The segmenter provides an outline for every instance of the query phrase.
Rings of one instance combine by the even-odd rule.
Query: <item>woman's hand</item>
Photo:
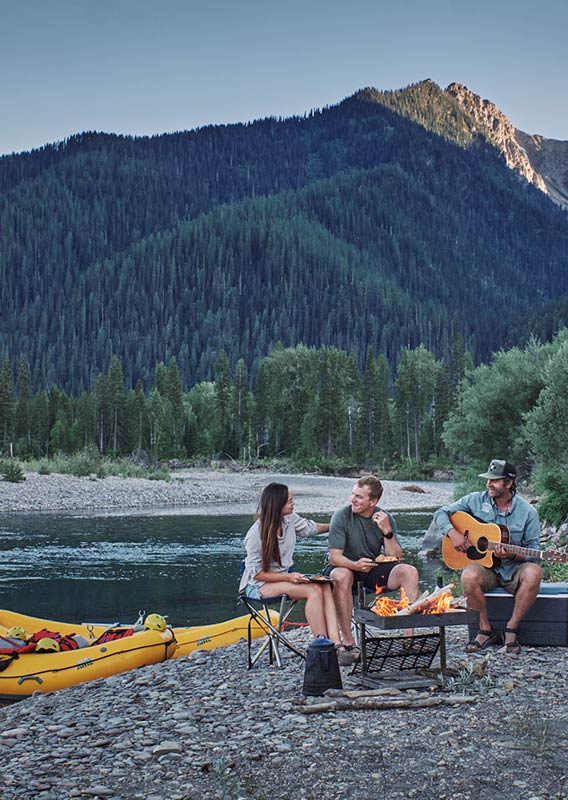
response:
[[[311,582],[302,573],[294,572],[292,573],[288,573],[287,577],[288,581],[295,584],[307,583]]]

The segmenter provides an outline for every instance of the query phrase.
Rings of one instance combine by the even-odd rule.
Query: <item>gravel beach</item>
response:
[[[465,704],[460,693],[425,690],[392,691],[372,702],[402,700],[406,707],[356,710],[347,709],[307,714],[302,693],[303,661],[285,654],[283,670],[261,663],[247,672],[245,643],[208,652],[198,651],[188,657],[46,695],[37,694],[19,704],[0,709],[0,756],[3,800],[65,800],[69,798],[111,798],[115,800],[260,800],[379,798],[383,800],[493,800],[513,797],[528,800],[559,800],[568,796],[567,768],[568,734],[565,675],[568,669],[567,648],[526,648],[517,660],[494,649],[484,657],[463,655],[465,632],[448,629],[448,664],[456,668],[465,662],[476,664],[478,692]],[[358,679],[343,668],[343,689],[356,688]],[[303,630],[292,633],[298,643],[307,644],[307,632]],[[411,704],[426,702],[441,703],[421,708]],[[323,698],[309,698],[310,703],[320,703]]]
[[[457,680],[450,690],[391,690],[370,702],[383,708],[354,709],[350,699],[341,700],[347,706],[309,714],[309,705],[322,700],[302,696],[303,661],[285,652],[283,670],[261,661],[249,672],[246,667],[246,643],[193,655],[47,695],[37,694],[15,705],[0,707],[0,800],[66,800],[72,798],[127,800],[309,800],[317,798],[376,800],[493,800],[513,797],[528,800],[568,799],[568,718],[566,698],[568,648],[525,648],[516,660],[496,648],[471,657],[463,653],[468,631],[454,628],[447,631],[447,661]],[[290,484],[300,513],[329,512],[348,501],[353,478],[185,470],[168,482],[110,478],[104,480],[29,473],[24,484],[0,484],[0,506],[5,513],[82,512],[92,514],[248,513],[254,511],[261,489],[272,479]],[[389,509],[432,508],[450,500],[451,484],[419,483],[423,491],[409,490],[410,483],[386,481],[383,505]],[[344,690],[362,689],[357,675],[342,668]],[[310,642],[306,628],[290,633],[302,649]]]
[[[102,515],[121,514],[239,514],[254,513],[263,487],[271,481],[287,483],[293,491],[296,501],[296,510],[300,513],[331,513],[348,502],[354,479],[312,475],[189,469],[172,472],[171,481],[108,477],[103,479],[54,474],[46,475],[30,472],[26,474],[26,481],[19,483],[0,482],[0,511],[5,512],[41,512],[92,511]],[[453,484],[446,482],[416,482],[384,481],[385,489],[381,504],[389,510],[432,508],[440,506],[452,498]]]

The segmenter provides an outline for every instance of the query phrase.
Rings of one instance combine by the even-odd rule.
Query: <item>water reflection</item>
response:
[[[46,618],[80,621],[131,622],[143,610],[166,614],[174,625],[190,625],[216,622],[243,613],[236,598],[244,534],[252,522],[251,516],[200,517],[194,516],[134,517],[26,516],[0,517],[0,607]],[[436,562],[424,562],[416,556],[432,514],[421,512],[396,514],[405,558],[420,569],[422,588],[433,586],[440,567]],[[317,572],[323,566],[327,545],[327,536],[299,540],[295,565],[302,571]],[[328,517],[311,515],[316,520],[327,521]]]

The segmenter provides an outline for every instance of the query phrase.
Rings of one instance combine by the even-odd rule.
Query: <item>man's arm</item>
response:
[[[439,509],[435,512],[433,519],[443,536],[447,536],[456,550],[462,552],[466,552],[470,544],[465,537],[451,525],[450,515],[458,511],[462,511],[471,514],[472,510],[469,501],[469,495],[466,495],[454,503]]]
[[[529,549],[540,550],[541,548],[540,540],[541,528],[537,510],[530,506],[528,512],[523,531],[521,541],[521,546]],[[538,561],[538,559],[521,555],[513,555],[501,549],[499,545],[495,548],[495,554],[497,557],[506,558],[517,562]]]
[[[371,559],[364,557],[354,561],[345,557],[343,549],[333,548],[330,547],[329,552],[330,562],[333,567],[341,567],[360,572],[367,572],[375,566],[376,566],[376,562]]]
[[[394,557],[401,559],[403,555],[402,548],[396,536],[396,525],[393,518],[385,512],[380,510],[373,515],[372,519],[378,527],[383,535],[384,541],[384,547],[385,555]]]

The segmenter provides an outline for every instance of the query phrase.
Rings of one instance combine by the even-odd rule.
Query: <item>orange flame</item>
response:
[[[407,595],[403,588],[400,589],[400,600],[396,600],[392,598],[378,596],[384,591],[384,587],[376,587],[376,597],[375,602],[372,608],[373,612],[381,616],[393,616],[399,611],[409,605],[409,600]]]
[[[439,614],[444,613],[450,610],[451,606],[452,596],[451,592],[447,591],[440,595],[432,605],[425,610],[425,613],[432,614]]]
[[[410,605],[408,597],[403,589],[400,590],[401,596],[399,601],[386,596],[379,596],[385,591],[385,587],[376,587],[376,596],[372,611],[381,616],[393,616],[402,609],[406,608]],[[442,614],[451,610],[453,597],[451,591],[446,590],[430,601],[426,600],[422,603],[417,603],[413,613],[420,614]]]

